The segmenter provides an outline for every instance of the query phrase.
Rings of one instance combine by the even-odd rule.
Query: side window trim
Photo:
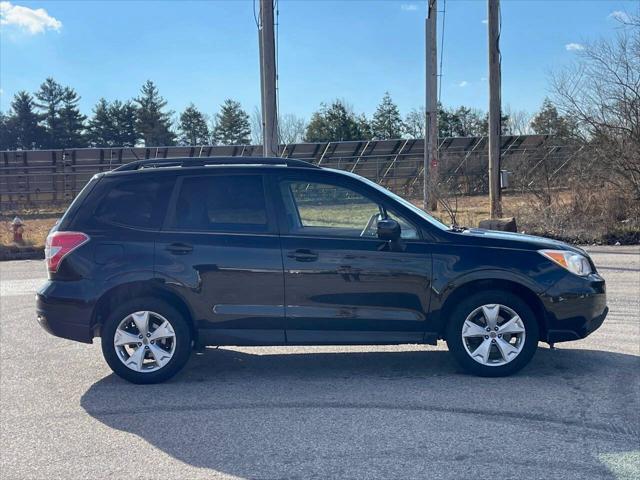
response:
[[[293,212],[290,212],[295,214],[296,224],[297,222],[296,228],[303,228],[302,218],[294,195],[291,189],[291,184],[286,182],[286,191],[285,208],[286,212],[288,207],[292,208]],[[285,182],[283,181],[278,183],[279,190],[281,194],[284,193],[282,189],[285,184]],[[292,228],[287,221],[287,223],[288,230]]]
[[[174,184],[174,189],[171,195],[164,222],[162,225],[162,231],[174,233],[184,232],[200,234],[217,235],[272,235],[278,233],[278,228],[276,220],[276,212],[272,204],[269,193],[269,186],[267,176],[260,172],[235,172],[231,173],[225,172],[208,172],[204,175],[180,175]],[[265,209],[267,217],[267,228],[263,231],[239,230],[217,230],[185,229],[175,226],[176,222],[176,218],[177,200],[183,184],[185,180],[195,178],[197,179],[215,177],[239,177],[242,176],[249,176],[261,178],[263,195],[265,203]]]
[[[184,176],[178,176],[175,181],[173,189],[170,196],[166,214],[165,215],[164,220],[161,226],[161,231],[172,231],[170,227],[175,218],[176,210],[176,206],[178,194],[182,186]]]

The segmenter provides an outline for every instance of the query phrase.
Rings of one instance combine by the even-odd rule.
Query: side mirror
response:
[[[377,235],[379,239],[387,241],[395,242],[399,240],[401,236],[401,228],[398,222],[394,220],[390,219],[384,219],[378,221],[377,226]]]

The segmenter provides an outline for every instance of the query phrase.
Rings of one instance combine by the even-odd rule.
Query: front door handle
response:
[[[187,254],[193,251],[193,246],[188,244],[182,243],[172,243],[172,244],[167,245],[166,250],[174,254]]]
[[[309,262],[314,261],[318,259],[318,253],[307,249],[300,249],[293,251],[289,252],[287,256],[298,261],[305,262]]]

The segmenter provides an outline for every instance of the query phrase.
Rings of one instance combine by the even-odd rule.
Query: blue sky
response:
[[[34,91],[48,75],[76,89],[82,97],[81,108],[87,114],[100,97],[123,100],[136,96],[143,81],[153,79],[173,110],[180,111],[192,101],[208,114],[213,114],[226,97],[238,99],[249,113],[260,103],[257,32],[252,1],[63,1],[25,2],[1,2],[0,53],[0,109],[6,112],[13,94],[19,90]],[[385,91],[389,91],[403,113],[424,103],[424,19],[427,1],[326,1],[279,0],[279,97],[281,112],[307,117],[322,103],[338,97],[347,100],[357,113],[372,114]],[[576,49],[589,40],[615,35],[617,25],[611,12],[638,12],[640,1],[514,1],[502,0],[503,105],[534,112],[548,93],[548,73],[575,59]],[[465,105],[487,109],[486,0],[446,1],[442,92],[442,102],[449,106]],[[439,0],[440,11],[445,4]]]

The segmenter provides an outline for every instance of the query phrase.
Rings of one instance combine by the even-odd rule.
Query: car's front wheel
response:
[[[538,323],[530,307],[519,297],[509,292],[496,290],[479,292],[462,301],[454,310],[449,322],[446,339],[450,351],[463,368],[472,373],[482,376],[503,376],[511,374],[523,368],[531,359],[536,351],[539,337]]]
[[[187,362],[191,349],[191,331],[183,315],[163,300],[152,298],[143,298],[127,302],[112,311],[103,325],[102,334],[102,349],[105,360],[116,374],[133,383],[146,384],[157,383],[167,380],[177,373]]]

